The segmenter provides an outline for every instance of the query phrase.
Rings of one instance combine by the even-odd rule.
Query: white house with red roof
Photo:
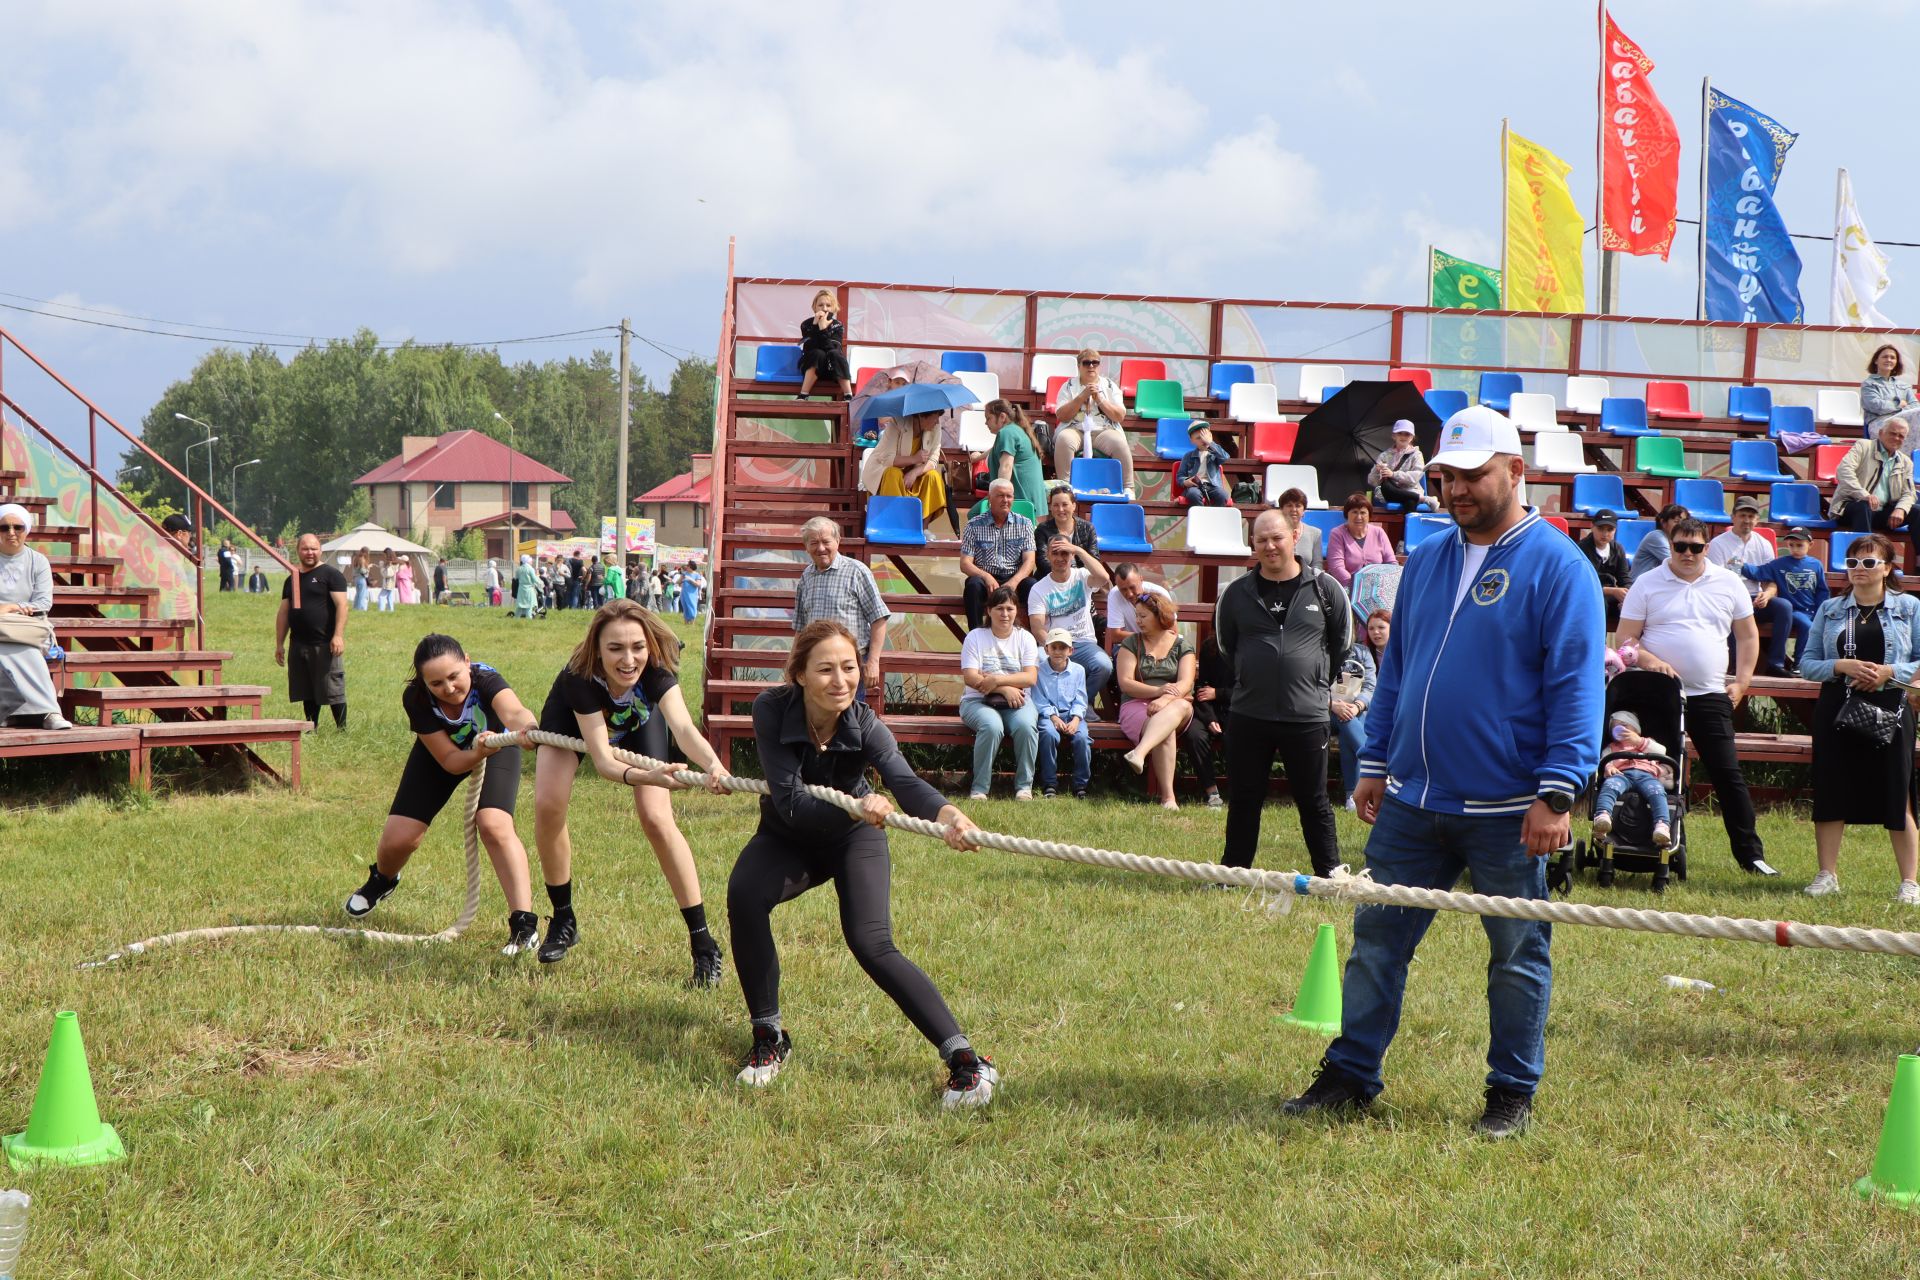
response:
[[[554,487],[572,482],[569,477],[477,430],[459,430],[436,437],[404,436],[401,453],[353,482],[370,490],[373,521],[429,546],[443,547],[471,528],[484,530],[488,556],[510,559],[512,531],[523,541],[531,537],[570,537],[576,528],[570,514],[551,505]]]
[[[712,459],[711,454],[695,454],[691,456],[692,469],[632,499],[635,518],[655,520],[655,539],[658,544],[683,547],[706,547],[709,541]]]

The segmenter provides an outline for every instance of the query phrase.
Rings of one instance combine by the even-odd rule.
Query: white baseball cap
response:
[[[1071,648],[1074,643],[1074,636],[1072,632],[1064,628],[1056,628],[1049,629],[1046,636],[1045,645],[1050,648],[1057,643]]]
[[[1476,470],[1497,454],[1523,455],[1518,431],[1509,419],[1486,405],[1475,405],[1452,414],[1441,429],[1438,450],[1429,465],[1456,467],[1463,470]]]

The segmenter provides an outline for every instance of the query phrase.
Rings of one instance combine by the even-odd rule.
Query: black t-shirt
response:
[[[333,593],[346,593],[347,585],[343,576],[334,565],[323,564],[310,571],[300,570],[301,601],[298,608],[290,609],[289,630],[292,638],[305,643],[318,643],[331,641],[336,620]],[[282,599],[291,601],[292,577],[283,584]]]
[[[1273,618],[1276,625],[1284,626],[1287,613],[1297,592],[1312,581],[1312,572],[1302,572],[1291,578],[1277,581],[1271,580],[1256,572],[1252,575],[1262,604]]]
[[[440,703],[422,683],[410,682],[404,689],[402,702],[410,727],[417,734],[446,732],[455,747],[463,750],[469,748],[478,734],[504,730],[503,718],[495,711],[494,702],[499,695],[510,691],[510,686],[495,669],[476,661],[471,664],[471,687],[465,706],[458,717],[449,718]]]
[[[571,578],[576,582],[582,579],[585,567],[583,558],[577,556],[568,561],[568,571]]]
[[[559,697],[569,711],[577,715],[601,714],[605,718],[610,742],[618,743],[647,724],[665,693],[677,685],[677,675],[666,668],[651,664],[644,668],[639,682],[624,700],[616,700],[598,677],[582,677],[565,668],[560,672],[549,695],[549,703]]]

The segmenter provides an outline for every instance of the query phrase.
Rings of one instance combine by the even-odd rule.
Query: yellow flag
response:
[[[1504,248],[1504,304],[1507,309],[1556,313],[1584,311],[1583,221],[1565,181],[1571,168],[1544,147],[1508,131],[1506,163],[1506,242]]]

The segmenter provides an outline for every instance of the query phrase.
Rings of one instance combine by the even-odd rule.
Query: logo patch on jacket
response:
[[[1471,592],[1471,598],[1476,605],[1486,606],[1494,604],[1504,597],[1510,584],[1510,576],[1505,569],[1492,569],[1485,572],[1475,584]]]

